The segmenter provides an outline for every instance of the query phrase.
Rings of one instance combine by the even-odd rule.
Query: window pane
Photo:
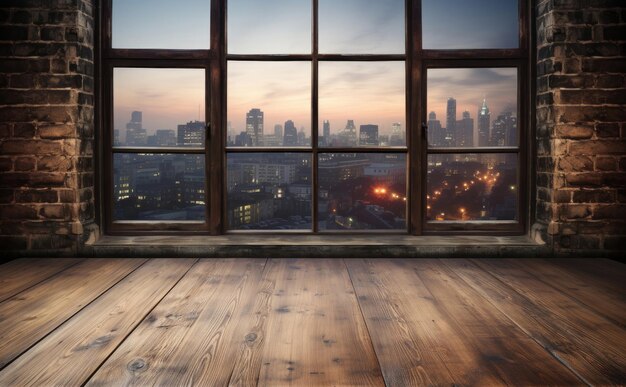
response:
[[[429,69],[427,77],[428,93],[427,98],[428,112],[428,142],[430,147],[516,146],[518,142],[518,119],[517,68],[458,68],[456,69]]]
[[[492,49],[519,48],[519,27],[518,0],[422,0],[422,13],[423,49]]]
[[[145,68],[114,68],[114,123],[113,144],[117,147],[129,146],[133,147],[188,146],[203,146],[205,139],[205,69],[167,69]]]
[[[312,205],[311,158],[310,154],[284,153],[239,153],[227,155],[227,188],[228,228],[238,230],[311,230],[311,224]]]
[[[270,147],[293,146],[310,146],[311,98],[311,62],[242,62],[230,61],[228,67],[228,105],[227,146],[263,146]]]
[[[312,9],[310,0],[229,0],[228,5],[228,52],[236,54],[303,54],[311,52],[311,18]]]
[[[449,220],[453,221],[484,220],[517,220],[518,194],[518,175],[517,154],[440,154],[428,156],[427,193],[427,219],[434,221]]]
[[[318,209],[320,230],[352,230],[375,229],[401,230],[406,228],[406,155],[400,154],[327,153],[319,155],[319,189],[318,194],[319,200]]]
[[[319,135],[319,145],[332,147],[359,146],[405,146],[405,62],[320,62],[319,67]]]
[[[319,0],[319,53],[362,54],[400,54],[405,52],[405,7],[404,0]]]
[[[143,0],[112,0],[112,47],[117,48],[154,49],[208,49],[210,45],[210,1],[204,0],[151,0],[147,2]]]
[[[114,220],[182,221],[187,220],[201,221],[205,219],[205,205],[206,201],[205,186],[205,160],[203,155],[161,154],[114,154],[113,179],[114,208],[113,215]]]

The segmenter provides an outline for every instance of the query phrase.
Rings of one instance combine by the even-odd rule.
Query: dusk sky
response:
[[[330,119],[333,132],[344,127],[346,119],[355,119],[357,124],[376,123],[387,128],[394,121],[404,122],[404,66],[403,62],[359,63],[321,63],[319,72],[320,120]],[[245,121],[245,112],[254,107],[261,108],[265,113],[266,132],[271,132],[275,123],[284,123],[284,119],[293,119],[297,126],[310,130],[310,63],[252,63],[230,62],[228,70],[228,119],[236,129]],[[113,47],[125,48],[205,49],[209,47],[210,7],[208,0],[150,0],[148,7],[146,0],[113,0]],[[116,70],[115,75],[115,128],[124,130],[132,110],[143,110],[145,126],[150,131],[163,128],[175,129],[178,124],[198,118],[198,105],[204,105],[204,71],[188,70],[179,73],[160,70]],[[517,0],[423,0],[423,43],[425,48],[509,48],[518,46]],[[319,0],[319,41],[321,53],[404,53],[404,0]],[[266,54],[311,53],[311,2],[307,0],[230,0],[228,4],[228,51],[232,53]],[[475,119],[477,108],[469,102],[484,94],[493,102],[492,114],[500,113],[496,100],[515,104],[515,91],[510,87],[511,75],[487,76],[489,85],[484,87],[471,77],[472,70],[456,70],[452,78],[429,84],[429,102],[453,96],[458,100],[458,114],[467,108]],[[430,108],[445,122],[439,108]]]
[[[470,117],[474,119],[474,139],[477,140],[477,114],[485,97],[490,111],[492,123],[505,109],[517,115],[517,68],[478,68],[476,69],[428,69],[427,82],[428,87],[427,96],[427,114],[434,110],[443,127],[446,127],[446,111],[448,98],[453,96],[457,101],[457,120],[461,120],[463,111],[469,111]]]

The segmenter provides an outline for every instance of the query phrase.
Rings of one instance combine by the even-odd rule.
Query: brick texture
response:
[[[94,5],[92,0],[53,0],[39,1],[24,0],[20,1],[5,1],[0,4],[2,23],[0,30],[0,98],[0,227],[0,249],[35,253],[52,250],[62,254],[76,254],[83,245],[97,234],[93,198],[93,167],[92,154],[81,154],[81,149],[91,149],[93,141],[94,111],[93,101],[94,67]]]
[[[536,5],[537,23],[537,157],[537,199],[535,228],[542,239],[551,245],[557,255],[618,252],[626,249],[626,202],[623,195],[626,190],[626,77],[626,15],[621,2],[589,0],[539,0]]]

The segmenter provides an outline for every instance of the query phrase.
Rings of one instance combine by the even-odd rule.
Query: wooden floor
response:
[[[241,385],[381,385],[396,386],[441,385],[626,385],[626,266],[609,260],[522,260],[518,259],[476,260],[454,259],[437,260],[335,259],[296,260],[282,259],[58,259],[22,260],[0,265],[0,386],[47,385],[187,385],[210,386]]]

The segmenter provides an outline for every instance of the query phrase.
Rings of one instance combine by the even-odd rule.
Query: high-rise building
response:
[[[324,120],[323,123],[323,136],[322,145],[330,145],[330,124],[328,120]]]
[[[359,145],[364,146],[374,146],[379,145],[378,136],[378,125],[367,124],[365,125],[360,125],[359,132]]]
[[[126,146],[147,146],[147,131],[142,126],[142,112],[138,111],[133,111],[131,114],[131,121],[127,123],[126,128],[127,129],[126,136]]]
[[[283,133],[283,126],[280,124],[275,124],[274,127],[274,135],[276,138],[280,138],[282,143]]]
[[[456,125],[456,136],[455,146],[462,147],[469,147],[473,146],[473,141],[474,119],[470,118],[470,114],[467,110],[462,113],[462,120],[458,121]]]
[[[199,121],[191,121],[185,124],[178,125],[177,130],[177,135],[178,145],[183,146],[203,146],[204,144],[205,130],[206,126],[205,122]]]
[[[355,146],[358,144],[357,139],[356,127],[353,120],[347,120],[346,126],[345,126],[344,130],[339,133],[340,141],[339,145],[346,146]]]
[[[252,146],[263,146],[263,126],[264,114],[261,110],[257,108],[252,108],[246,115],[246,132],[250,137],[252,141]]]
[[[389,145],[394,146],[401,146],[406,144],[405,136],[406,138],[405,133],[402,129],[401,123],[397,122],[396,123],[392,123],[391,128],[391,135],[389,141]]]
[[[500,146],[515,145],[517,142],[517,118],[512,115],[512,112],[503,112],[494,120],[491,133],[490,142],[490,146]]]
[[[441,147],[446,145],[445,140],[445,132],[442,128],[441,123],[436,117],[436,113],[433,111],[429,113],[429,118],[427,124],[428,129],[427,129],[429,145],[437,147]]]
[[[445,146],[455,146],[457,141],[454,137],[456,133],[456,109],[457,105],[456,103],[456,99],[449,97],[447,102],[446,117],[445,139],[444,137]]]
[[[155,141],[157,146],[177,146],[177,140],[176,131],[169,129],[157,129],[155,135]]]
[[[486,99],[484,99],[481,109],[478,112],[478,147],[484,147],[489,146],[490,134],[490,112],[488,107],[486,103]]]
[[[298,146],[298,135],[297,130],[293,121],[289,120],[284,123],[284,129],[283,146]]]

